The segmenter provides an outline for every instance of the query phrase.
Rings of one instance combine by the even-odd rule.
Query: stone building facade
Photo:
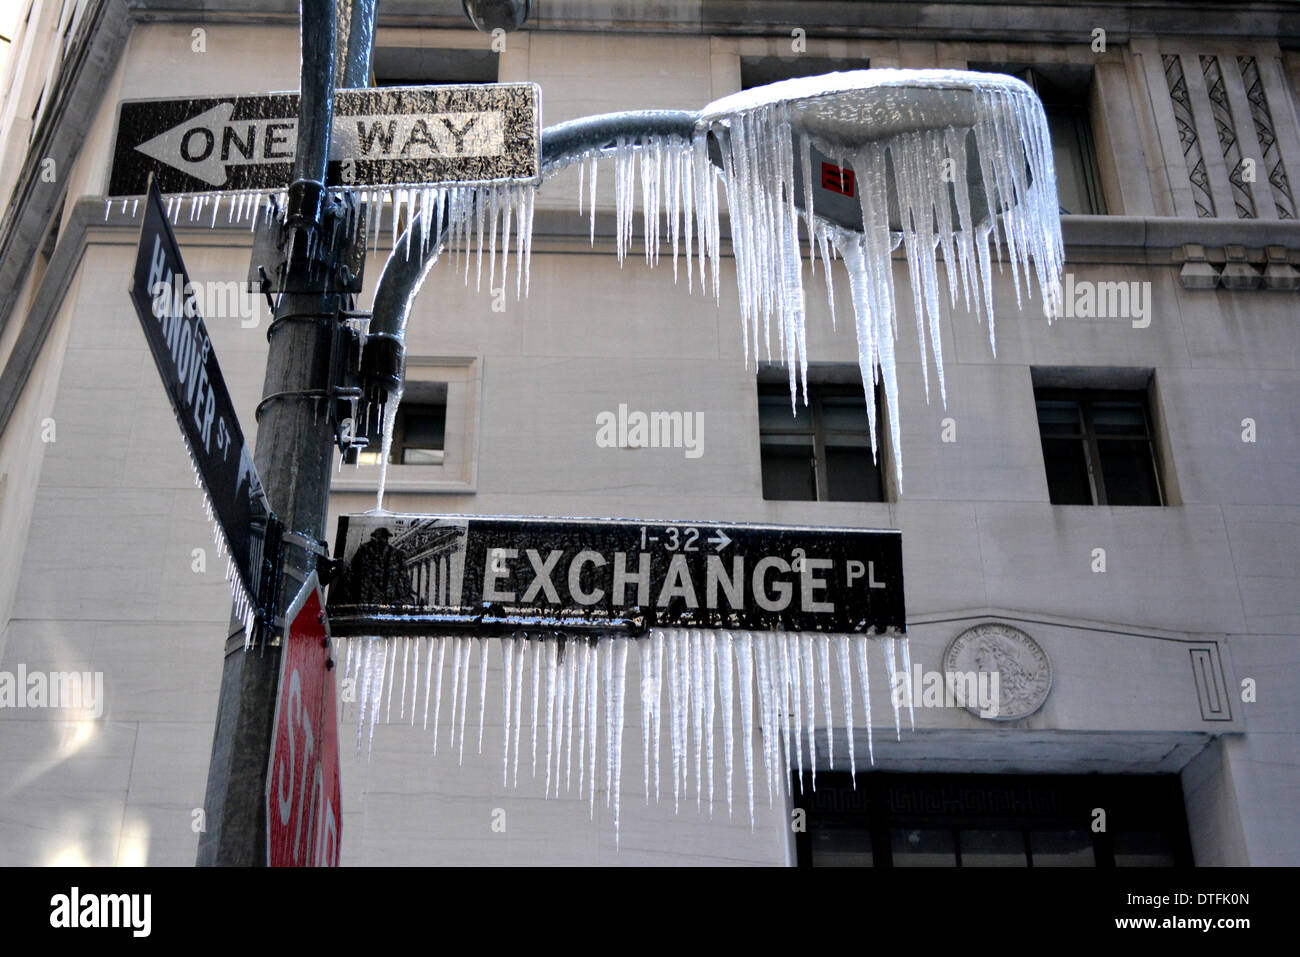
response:
[[[412,312],[409,376],[442,417],[442,434],[391,470],[387,506],[396,511],[752,522],[901,529],[912,664],[941,672],[954,641],[974,627],[1050,666],[1050,688],[1027,717],[994,722],[957,707],[921,707],[897,740],[878,668],[873,769],[859,759],[859,788],[823,770],[821,798],[794,792],[748,816],[642,801],[637,705],[629,700],[620,846],[602,801],[543,796],[543,782],[521,773],[519,789],[501,787],[499,687],[490,687],[485,754],[432,753],[430,732],[396,719],[377,730],[371,752],[343,748],[344,862],[636,864],[1023,861],[1293,865],[1299,863],[1300,665],[1300,21],[1292,4],[1079,3],[548,3],[498,51],[465,24],[455,1],[382,0],[375,65],[379,82],[530,80],[542,86],[545,124],[620,108],[697,108],[746,86],[797,75],[866,67],[993,69],[1029,77],[1048,106],[1056,148],[1071,316],[1049,326],[1004,273],[996,287],[997,357],[971,314],[943,305],[948,407],[925,399],[916,345],[901,335],[899,365],[905,493],[885,461],[874,501],[778,499],[759,376],[745,367],[729,253],[719,303],[672,281],[670,264],[614,260],[611,177],[602,178],[594,250],[576,210],[577,171],[550,179],[538,195],[529,298],[494,309],[492,297],[435,268]],[[139,222],[103,201],[119,101],[297,88],[297,4],[34,0],[8,56],[0,109],[0,671],[103,673],[102,714],[16,707],[0,709],[0,863],[192,864],[218,694],[229,597],[182,444],[126,293]],[[252,432],[264,364],[267,314],[206,318],[246,431]],[[693,413],[704,423],[702,450],[602,447],[596,417],[620,407]],[[858,374],[845,283],[833,328],[818,278],[809,278],[808,346],[814,379],[830,395]],[[192,276],[218,283],[248,270],[250,231],[182,219],[177,232]],[[347,465],[336,474],[331,517],[373,507],[377,467]],[[1081,305],[1084,290],[1115,296],[1132,295],[1119,316]],[[390,243],[384,231],[365,273],[371,289]],[[356,705],[344,704],[344,744],[353,740]],[[1108,434],[1128,457],[1111,466]]]

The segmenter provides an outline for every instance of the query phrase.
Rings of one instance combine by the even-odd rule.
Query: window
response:
[[[863,391],[860,386],[809,383],[808,405],[804,406],[801,394],[792,415],[789,385],[759,383],[760,449],[764,500],[880,502],[884,500],[881,467],[883,450],[877,449],[877,460],[873,462],[868,418]],[[880,402],[876,395],[877,421],[880,422]]]
[[[793,78],[822,75],[827,73],[866,69],[870,66],[867,58],[835,58],[793,54],[789,56],[746,56],[741,58],[741,89],[747,89]]]
[[[447,382],[410,382],[407,386],[395,417],[389,463],[395,465],[442,465],[444,460],[447,402]],[[349,457],[347,462],[365,465],[379,465],[382,456],[380,432],[377,422],[364,423],[359,433],[370,441],[366,449]]]
[[[409,47],[379,47],[374,50],[373,69],[376,86],[420,86],[432,84],[464,84],[495,83],[498,79],[498,54],[490,49],[468,49]]]
[[[1051,504],[1066,505],[1135,505],[1158,506],[1163,504],[1146,395],[1141,391],[1036,388],[1035,392],[1038,420]]]
[[[807,812],[807,829],[795,835],[799,866],[954,867],[1089,867],[1186,866],[1192,862],[1181,785],[1178,776],[910,774],[872,772],[857,775],[857,788],[848,774],[819,773],[817,790],[794,788],[794,803]],[[1107,828],[1099,833],[1092,830],[1093,808],[1107,808]]]
[[[476,491],[481,379],[479,363],[475,357],[407,354],[404,395],[396,413],[385,487],[388,495],[422,494],[471,494]],[[379,483],[381,449],[378,420],[357,422],[358,432],[372,443],[357,457],[354,453],[332,474],[331,489],[336,492],[365,492],[373,495]]]
[[[1099,215],[1106,212],[1090,118],[1089,100],[1092,68],[1075,65],[1028,66],[1013,64],[972,64],[969,69],[1014,75],[1028,84],[1038,95],[1043,104],[1052,143],[1060,213]]]

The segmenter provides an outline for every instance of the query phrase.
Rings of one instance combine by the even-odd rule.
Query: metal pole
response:
[[[326,249],[323,265],[312,251],[332,235],[323,225],[332,214],[325,185],[336,75],[336,9],[334,3],[304,3],[301,7],[301,93],[298,143],[285,218],[283,287],[268,334],[269,347],[254,459],[270,503],[284,527],[283,584],[273,610],[276,619],[266,633],[276,635],[283,615],[318,559],[312,544],[324,539],[334,432],[329,401],[331,356],[341,295],[328,291],[332,265],[346,249]],[[258,866],[266,864],[265,790],[278,686],[280,655],[278,638],[245,652],[242,627],[234,626],[228,638],[205,802],[205,830],[199,835],[198,865]],[[369,45],[373,37],[374,0],[356,0],[370,19],[349,31],[351,42],[339,73],[350,79],[369,70]]]

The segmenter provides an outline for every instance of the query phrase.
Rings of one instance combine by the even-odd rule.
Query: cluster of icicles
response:
[[[520,264],[516,277],[516,298],[526,296],[531,247],[534,190],[530,187],[499,185],[354,191],[354,199],[365,209],[366,216],[352,218],[354,226],[364,220],[371,235],[369,247],[376,248],[387,217],[391,230],[391,248],[397,256],[435,261],[444,246],[455,251],[458,266],[463,257],[465,281],[469,280],[471,260],[475,262],[476,288],[482,288],[484,250],[488,252],[489,288],[494,290],[498,259],[503,280],[507,272],[512,231]],[[216,227],[225,204],[227,225],[247,222],[250,230],[282,218],[287,202],[287,192],[273,193],[241,193],[167,197],[166,216],[174,224],[186,223]],[[105,221],[111,217],[114,205],[119,205],[119,214],[135,218],[140,199],[106,200]],[[441,243],[437,242],[435,223],[443,223],[447,231]],[[478,244],[476,257],[472,255],[475,236]]]
[[[188,452],[196,486],[201,490],[206,517],[213,530],[213,539],[218,558],[226,557],[225,580],[229,583],[233,604],[233,614],[242,623],[245,637],[245,650],[251,649],[256,633],[256,608],[230,553],[230,548],[220,522],[216,520],[214,508],[202,475],[195,464],[196,460],[185,430],[182,426],[180,430]],[[254,558],[253,567],[260,567],[260,558]]]
[[[938,71],[863,71],[863,83],[951,83],[967,87],[974,104],[972,125],[902,132],[850,146],[795,132],[792,99],[754,89],[705,109],[691,138],[660,136],[620,139],[609,148],[561,157],[545,169],[547,176],[579,163],[579,212],[587,201],[594,245],[598,161],[614,162],[617,255],[621,264],[633,246],[638,181],[646,262],[656,264],[665,241],[672,247],[674,278],[683,252],[689,287],[698,268],[699,283],[720,301],[721,207],[719,184],[725,184],[746,360],[776,359],[788,368],[792,406],[802,386],[806,404],[807,356],[803,272],[805,242],[810,272],[821,258],[833,324],[835,320],[832,261],[841,260],[848,275],[863,388],[869,393],[882,383],[896,471],[901,486],[902,466],[895,342],[898,337],[892,255],[901,244],[908,271],[925,391],[929,399],[931,357],[942,402],[947,401],[942,349],[938,256],[943,256],[948,299],[985,319],[994,352],[993,263],[1007,248],[1018,305],[1038,286],[1046,316],[1059,316],[1063,251],[1050,140],[1041,104],[1027,86],[1008,77]],[[481,289],[486,251],[489,292],[505,289],[513,242],[516,299],[528,293],[535,189],[500,184],[359,192],[376,243],[386,217],[392,230],[393,255],[428,263],[450,252],[455,272]],[[796,187],[811,196],[813,148],[854,172],[864,228],[851,231],[796,206]],[[834,101],[859,81],[850,73],[790,82],[799,102]],[[257,220],[257,209],[273,215],[285,205],[281,196],[230,196],[227,220]],[[189,220],[218,222],[222,196],[190,198]],[[974,199],[965,175],[971,138],[977,151],[983,197]],[[396,401],[381,415],[385,463]],[[867,402],[873,457],[877,455],[876,404]],[[710,141],[720,147],[721,170],[709,158]],[[184,200],[169,200],[169,213],[178,220]],[[890,228],[890,199],[898,210],[899,229]]]
[[[611,147],[563,157],[544,170],[548,176],[575,164],[580,167],[578,208],[588,207],[594,244],[599,160],[613,160],[616,252],[621,265],[633,247],[638,182],[645,260],[655,266],[665,244],[671,246],[675,281],[683,253],[688,289],[698,283],[720,301],[721,206],[718,184],[725,184],[746,360],[774,359],[787,366],[793,407],[801,388],[807,403],[807,355],[803,277],[804,242],[811,272],[821,258],[833,324],[835,319],[832,261],[841,260],[848,275],[862,381],[868,394],[882,383],[900,487],[902,468],[895,341],[898,337],[892,255],[901,244],[908,271],[927,401],[932,357],[940,395],[946,407],[937,255],[942,253],[949,301],[986,320],[994,354],[993,259],[1000,265],[1005,243],[1019,307],[1039,287],[1048,319],[1060,313],[1060,276],[1064,260],[1051,147],[1042,106],[1027,85],[990,75],[972,87],[974,126],[904,132],[849,147],[794,132],[790,102],[757,98],[732,111],[706,109],[692,137],[651,136],[618,139]],[[406,194],[413,223],[423,210],[452,209],[446,246],[461,255],[467,282],[473,238],[478,240],[476,275],[480,284],[486,214],[490,263],[500,247],[503,277],[508,265],[512,212],[516,230],[516,296],[527,295],[532,223],[532,190],[500,187],[489,190],[437,190]],[[812,196],[813,147],[854,172],[864,229],[845,229],[796,205],[796,187]],[[983,198],[974,202],[966,174],[970,137],[977,152]],[[421,225],[420,255],[437,255],[439,249]],[[876,408],[867,402],[873,457],[877,455]],[[721,149],[721,170],[709,158],[711,133]],[[895,200],[901,228],[890,229],[890,198]],[[404,241],[409,255],[414,228]]]
[[[801,790],[806,771],[815,790],[819,743],[824,745],[825,768],[836,768],[836,724],[843,728],[841,764],[856,772],[853,672],[857,674],[870,761],[874,762],[868,652],[874,644],[883,652],[897,736],[900,730],[900,708],[911,709],[910,690],[895,676],[911,672],[907,638],[687,630],[657,630],[641,638],[474,637],[403,637],[343,639],[344,676],[358,692],[357,747],[370,747],[376,723],[399,721],[431,728],[434,754],[444,733],[444,745],[463,759],[472,688],[476,689],[478,717],[475,750],[483,752],[488,676],[500,659],[502,714],[502,786],[517,786],[521,750],[529,746],[526,768],[545,781],[545,795],[584,794],[593,817],[600,777],[618,834],[629,658],[637,660],[639,684],[631,687],[640,704],[645,803],[668,788],[659,758],[665,722],[671,750],[671,785],[675,812],[692,789],[699,809],[725,800],[729,817],[734,812],[734,772],[743,766],[748,814],[754,826],[756,729],[769,805],[789,788],[794,774]],[[445,732],[439,730],[446,709],[449,713]],[[451,703],[443,708],[445,686]]]
[[[597,160],[612,155],[615,167],[616,243],[620,263],[632,245],[635,185],[640,180],[646,261],[655,265],[661,246],[660,214],[665,213],[676,279],[679,248],[685,253],[689,285],[696,254],[703,289],[707,261],[714,298],[719,297],[719,181],[725,184],[746,357],[758,365],[763,353],[787,366],[793,406],[801,386],[807,403],[807,355],[800,224],[802,220],[810,272],[822,260],[832,323],[835,319],[832,260],[841,259],[848,274],[863,385],[869,395],[882,380],[898,479],[902,479],[892,252],[902,243],[908,268],[927,401],[930,389],[929,360],[932,354],[940,394],[946,406],[937,257],[942,251],[949,302],[955,308],[960,294],[966,309],[987,319],[990,345],[995,352],[992,260],[1007,246],[1018,303],[1038,285],[1048,319],[1059,314],[1063,250],[1050,142],[1041,105],[1024,85],[993,82],[975,89],[975,126],[906,132],[851,148],[794,133],[789,102],[758,102],[739,112],[705,114],[692,139],[649,137],[643,142],[619,141],[614,148],[580,157],[579,209],[587,191],[594,242]],[[811,197],[813,146],[855,172],[863,231],[845,229],[796,206],[796,186]],[[973,133],[986,203],[974,204],[966,177],[968,135]],[[715,169],[708,156],[709,132],[720,132],[722,170]],[[867,402],[873,457],[877,454],[875,405]],[[895,196],[902,229],[891,231],[889,199]],[[803,181],[796,185],[796,148]]]

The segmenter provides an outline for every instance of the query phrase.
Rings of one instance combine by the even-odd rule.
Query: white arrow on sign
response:
[[[505,151],[505,116],[501,110],[390,115],[334,115],[330,159],[371,161],[498,156]],[[229,165],[291,164],[296,148],[298,122],[295,118],[230,120],[235,103],[226,101],[134,147],[149,157],[217,188],[226,185]]]
[[[708,537],[709,544],[714,545],[716,553],[722,551],[731,543],[731,539],[723,532],[719,529],[715,529],[716,535]]]

